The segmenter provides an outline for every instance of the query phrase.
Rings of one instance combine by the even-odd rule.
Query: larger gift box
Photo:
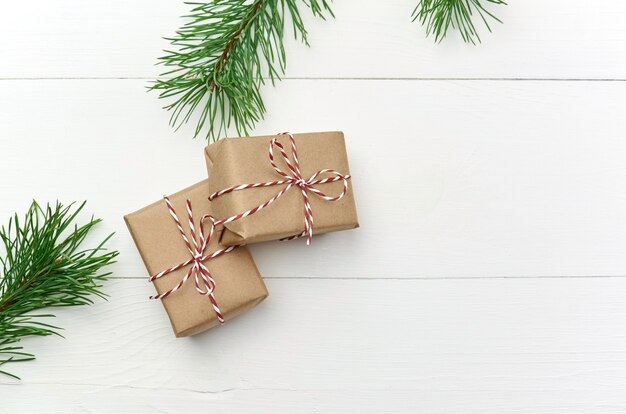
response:
[[[355,228],[359,226],[344,137],[343,132],[287,134],[239,138],[225,138],[205,148],[205,156],[209,173],[209,190],[214,195],[213,210],[216,216],[222,218],[237,217],[237,219],[226,223],[221,240],[222,245],[244,244],[291,237],[306,234],[305,214],[311,213],[312,232],[316,234]],[[305,198],[299,185],[304,182],[314,183],[307,192],[310,208],[305,209]],[[284,194],[280,192],[289,184],[263,185],[286,181],[286,176],[295,178],[294,183]],[[323,193],[328,198],[342,196],[337,200],[329,201],[315,192]],[[264,205],[280,193],[279,198],[268,205]],[[221,194],[215,194],[226,189],[230,189]],[[274,139],[279,145],[271,145]],[[253,214],[246,215],[252,208]],[[261,205],[263,209],[253,210]],[[326,179],[336,181],[322,182]]]
[[[180,288],[175,289],[192,269],[194,265],[193,256],[197,256],[194,244],[202,238],[200,223],[203,216],[211,213],[208,181],[204,180],[169,197],[171,203],[188,243],[183,238],[166,200],[161,200],[125,216],[125,220],[149,274],[154,276],[191,260],[188,264],[165,274],[153,281],[158,295],[167,294],[161,300],[177,337],[193,335],[217,325],[253,307],[267,297],[268,293],[260,274],[248,250],[244,246],[227,250],[218,245],[218,228],[204,248],[200,255],[207,257],[216,252],[225,252],[217,257],[204,260],[197,258],[198,268],[205,266],[207,271],[202,274],[192,272]],[[206,236],[210,233],[211,223],[205,218],[202,225]],[[193,232],[188,219],[188,207],[190,207],[194,223]]]

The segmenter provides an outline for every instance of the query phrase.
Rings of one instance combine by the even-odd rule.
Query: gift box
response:
[[[294,237],[307,236],[309,243],[311,234],[358,228],[359,227],[343,132],[322,132],[238,138],[225,138],[204,148],[209,174],[209,189],[216,216],[226,220],[221,239],[223,245],[243,244]]]
[[[158,293],[155,297],[160,298],[167,313],[176,336],[181,337],[193,335],[217,325],[253,307],[267,297],[268,293],[250,253],[245,247],[223,248],[219,244],[219,229],[213,227],[207,214],[211,214],[211,203],[208,199],[209,193],[208,181],[204,180],[171,196],[125,216],[125,221]],[[191,226],[189,212],[193,222]]]

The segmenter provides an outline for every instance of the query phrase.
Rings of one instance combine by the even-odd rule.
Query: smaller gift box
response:
[[[222,234],[221,243],[226,246],[305,236],[309,243],[313,234],[357,228],[359,227],[343,132],[321,132],[238,138],[225,138],[205,148],[205,156],[209,173],[209,187],[215,215],[223,219],[225,228]]]
[[[209,193],[208,181],[204,180],[171,196],[125,216],[125,221],[158,293],[152,298],[161,299],[177,337],[190,336],[215,326],[253,307],[267,297],[268,293],[250,253],[245,247],[233,246],[225,249],[218,244],[219,234],[211,219],[211,203],[208,199]]]

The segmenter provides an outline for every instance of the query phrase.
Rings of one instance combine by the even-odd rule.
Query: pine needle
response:
[[[483,3],[489,3],[499,5],[506,5],[507,3],[503,0],[420,0],[413,12],[413,21],[419,20],[421,24],[426,26],[426,30],[427,36],[433,34],[435,38],[435,42],[440,42],[447,34],[449,27],[457,30],[465,42],[475,44],[481,40],[473,19],[477,16],[491,33],[491,28],[489,24],[489,20],[494,20],[501,23],[501,21],[484,6]]]
[[[285,21],[290,20],[294,37],[308,46],[307,34],[300,12],[301,5],[306,5],[314,15],[324,19],[326,14],[333,16],[326,0],[217,0],[203,3],[188,2],[193,8],[187,18],[188,22],[169,40],[173,46],[159,61],[168,69],[151,85],[150,90],[159,90],[160,98],[172,100],[165,108],[171,112],[170,124],[177,129],[191,119],[197,120],[194,137],[204,132],[207,141],[214,141],[233,128],[238,135],[245,136],[262,119],[266,111],[260,92],[264,75],[274,84],[285,73],[286,57],[283,43],[285,31]]]
[[[34,201],[22,219],[16,214],[7,225],[0,228],[0,251],[4,250],[4,257],[0,256],[1,273],[0,278],[0,373],[19,379],[16,375],[5,370],[4,366],[10,362],[20,362],[33,360],[35,355],[23,351],[23,347],[19,345],[21,339],[30,336],[40,336],[59,335],[59,328],[44,321],[55,316],[48,313],[38,313],[42,308],[84,305],[93,303],[91,296],[105,297],[100,290],[101,284],[110,273],[100,273],[103,267],[112,263],[118,251],[105,251],[105,245],[112,235],[106,237],[96,248],[82,249],[81,245],[89,233],[101,220],[92,218],[82,226],[73,224],[86,202],[74,208],[73,203],[66,207],[57,202],[55,206],[47,205],[44,209]]]

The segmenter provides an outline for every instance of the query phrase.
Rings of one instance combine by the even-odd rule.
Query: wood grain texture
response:
[[[87,210],[105,219],[97,236],[116,231],[113,246],[122,252],[106,290],[111,300],[82,308],[59,310],[57,320],[66,338],[30,338],[23,344],[39,358],[34,362],[11,366],[25,379],[19,382],[0,376],[0,413],[347,413],[614,414],[626,412],[626,266],[626,139],[626,59],[625,2],[594,4],[581,0],[523,0],[497,10],[504,22],[474,48],[453,37],[436,46],[409,17],[417,0],[339,1],[332,4],[338,18],[325,22],[306,17],[312,49],[287,41],[288,79],[263,90],[269,116],[254,132],[344,130],[362,228],[315,238],[311,248],[301,243],[265,243],[251,248],[271,295],[260,307],[222,327],[193,338],[175,340],[161,305],[146,299],[153,291],[121,216],[204,178],[203,140],[190,140],[190,127],[175,133],[167,125],[168,115],[146,86],[161,70],[153,65],[188,8],[180,1],[38,1],[7,4],[0,15],[0,223],[32,201],[89,199]]]
[[[88,308],[60,310],[57,322],[65,328],[65,338],[31,339],[24,344],[38,352],[38,361],[18,366],[24,382],[0,387],[3,412],[91,412],[178,413],[182,406],[195,412],[270,413],[353,412],[358,407],[367,412],[492,413],[620,413],[624,408],[626,355],[623,332],[617,331],[615,321],[626,319],[626,304],[623,299],[626,280],[618,278],[595,279],[489,280],[268,280],[271,297],[255,310],[219,328],[193,338],[174,339],[160,304],[147,299],[153,288],[144,280],[115,280],[106,285],[112,300]]]
[[[326,22],[313,19],[308,12],[304,13],[312,47],[308,49],[292,40],[287,43],[288,77],[461,78],[626,78],[626,54],[620,52],[626,48],[626,33],[622,28],[626,15],[626,3],[613,1],[606,5],[592,4],[584,0],[534,0],[512,1],[510,5],[495,10],[505,24],[494,23],[492,36],[483,29],[483,44],[477,47],[466,45],[453,35],[439,46],[425,36],[424,28],[411,21],[411,13],[418,0],[389,0],[383,1],[345,0],[332,3],[337,18]],[[184,20],[179,17],[190,9],[181,2],[168,0],[101,0],[93,1],[67,0],[52,2],[39,0],[17,4],[0,15],[0,58],[0,78],[75,77],[153,77],[162,71],[155,64],[163,49],[169,46],[163,37],[172,35]]]
[[[626,178],[626,126],[621,112],[626,105],[626,83],[594,82],[498,82],[288,80],[266,97],[271,117],[257,128],[260,134],[284,131],[345,130],[361,229],[317,237],[310,248],[300,242],[253,246],[253,252],[265,277],[386,278],[625,276],[626,196],[622,188]],[[25,208],[33,197],[42,200],[89,199],[91,211],[106,218],[102,231],[116,231],[115,247],[124,252],[116,269],[117,277],[145,277],[145,272],[122,220],[122,216],[206,177],[201,141],[188,139],[188,130],[176,134],[167,127],[167,117],[155,97],[145,92],[142,80],[46,80],[0,82],[0,95],[13,98],[0,101],[1,153],[10,155],[0,164],[0,175],[20,177],[18,181],[3,180],[0,217],[7,217],[16,209]]]

